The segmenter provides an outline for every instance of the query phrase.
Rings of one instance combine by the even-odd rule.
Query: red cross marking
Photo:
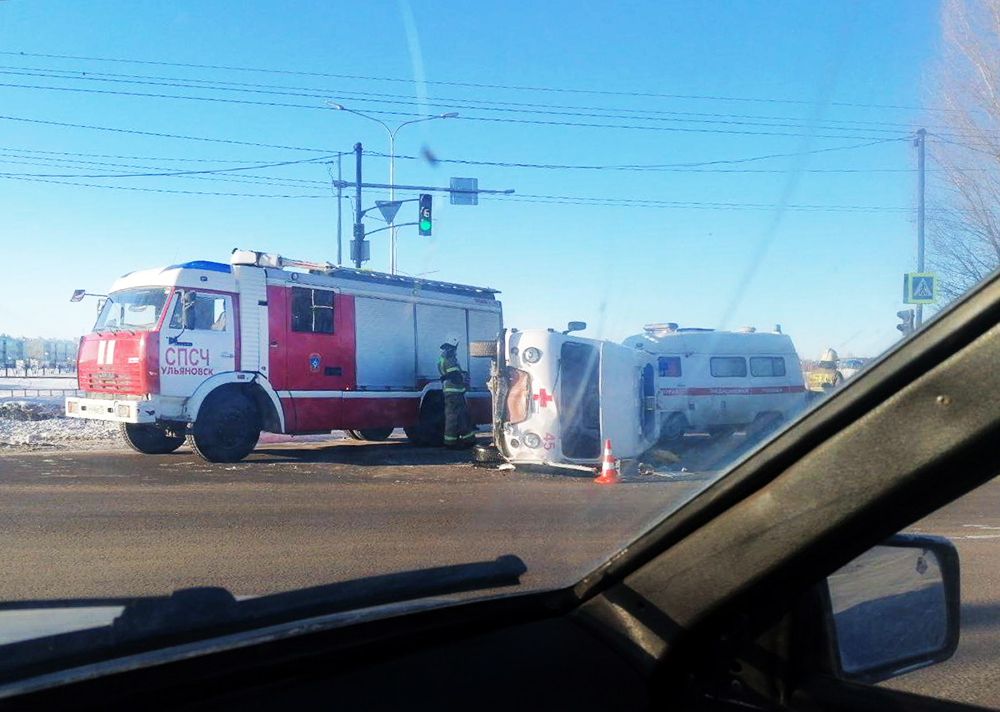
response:
[[[532,399],[539,402],[540,407],[547,407],[548,402],[554,400],[554,397],[548,394],[544,388],[541,388],[539,393],[532,396]]]

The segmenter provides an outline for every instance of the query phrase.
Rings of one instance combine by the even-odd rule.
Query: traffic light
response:
[[[432,228],[432,195],[428,194],[421,194],[419,197],[419,202],[418,227],[420,236],[430,236]]]
[[[895,327],[901,332],[904,337],[913,333],[914,329],[914,310],[903,310],[897,312],[897,316],[902,322]]]

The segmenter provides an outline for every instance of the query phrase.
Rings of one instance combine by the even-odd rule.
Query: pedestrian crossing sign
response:
[[[909,304],[931,304],[936,302],[936,279],[933,273],[922,273],[906,273],[904,276],[904,303]]]

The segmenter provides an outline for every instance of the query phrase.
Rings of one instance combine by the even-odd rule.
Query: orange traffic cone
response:
[[[604,445],[604,450],[602,460],[601,473],[593,482],[597,484],[613,484],[619,482],[619,477],[615,462],[612,455],[610,439],[606,439]]]

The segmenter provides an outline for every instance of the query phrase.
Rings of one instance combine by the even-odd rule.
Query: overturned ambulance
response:
[[[495,341],[472,343],[472,356],[493,358],[489,385],[493,401],[493,439],[502,459],[512,463],[589,469],[600,460],[604,438],[612,441],[616,458],[636,457],[654,445],[660,436],[655,397],[655,356],[623,345],[576,336],[569,332],[586,328],[582,322],[571,322],[567,331],[559,332],[552,329],[502,330]]]

